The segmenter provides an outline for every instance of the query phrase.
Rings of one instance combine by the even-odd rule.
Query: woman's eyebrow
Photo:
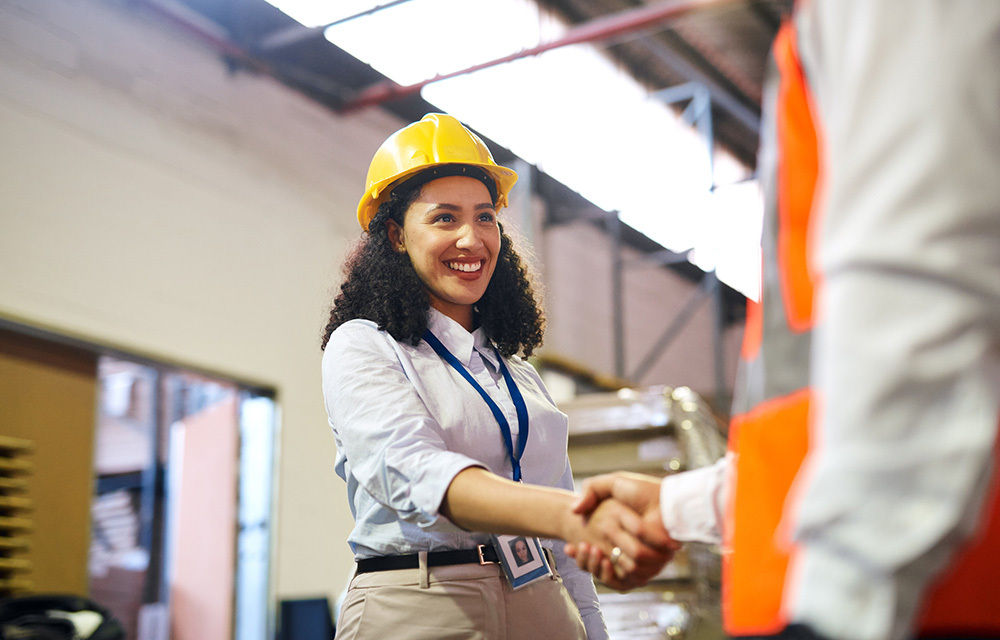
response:
[[[451,203],[444,202],[442,203],[435,203],[430,207],[430,211],[442,209],[452,211],[458,211],[462,209],[462,206]],[[491,210],[496,209],[492,202],[483,202],[475,205],[472,207],[476,210],[488,209]]]

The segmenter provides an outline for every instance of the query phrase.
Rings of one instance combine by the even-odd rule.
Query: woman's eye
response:
[[[454,221],[454,216],[449,213],[441,214],[435,217],[435,222],[449,223]]]
[[[495,221],[496,217],[494,213],[490,212],[488,213],[482,213],[479,219],[483,222],[487,222],[491,223]]]

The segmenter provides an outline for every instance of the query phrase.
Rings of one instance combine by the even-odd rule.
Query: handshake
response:
[[[572,507],[572,513],[579,518],[579,529],[569,538],[565,548],[566,554],[575,559],[580,568],[588,571],[611,588],[623,591],[641,586],[657,575],[680,547],[680,543],[672,539],[664,526],[660,509],[660,478],[625,472],[617,472],[590,478],[584,482],[581,495]]]

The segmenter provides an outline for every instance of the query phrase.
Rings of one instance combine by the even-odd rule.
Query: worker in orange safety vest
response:
[[[659,479],[620,472],[589,481],[577,509],[584,512],[606,496],[623,500],[647,515],[656,514],[675,539],[721,543],[723,551],[723,622],[731,636],[784,636],[880,640],[917,636],[1000,637],[1000,514],[996,468],[1000,419],[1000,2],[989,0],[803,0],[781,28],[773,46],[758,167],[765,197],[761,302],[749,304],[727,456],[716,465]],[[588,547],[568,547],[583,567],[614,581],[610,559]]]

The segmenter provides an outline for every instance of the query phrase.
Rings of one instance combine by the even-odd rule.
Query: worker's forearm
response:
[[[573,544],[585,543],[609,557],[614,547],[619,547],[616,569],[624,573],[610,583],[617,588],[630,588],[643,584],[659,571],[672,555],[671,539],[665,533],[661,536],[663,544],[654,550],[638,538],[648,534],[639,515],[615,499],[605,499],[588,515],[573,513],[573,507],[579,497],[571,491],[517,483],[495,475],[482,468],[472,467],[464,470],[455,476],[441,505],[441,512],[455,524],[469,530],[560,539]],[[655,509],[657,527],[662,531],[658,509]]]
[[[478,467],[470,467],[457,474],[448,489],[440,511],[455,524],[469,530],[506,534],[568,539],[580,533],[574,531],[573,526],[579,527],[581,519],[571,514],[571,508],[576,498],[575,494],[565,490],[518,483],[498,476]]]

